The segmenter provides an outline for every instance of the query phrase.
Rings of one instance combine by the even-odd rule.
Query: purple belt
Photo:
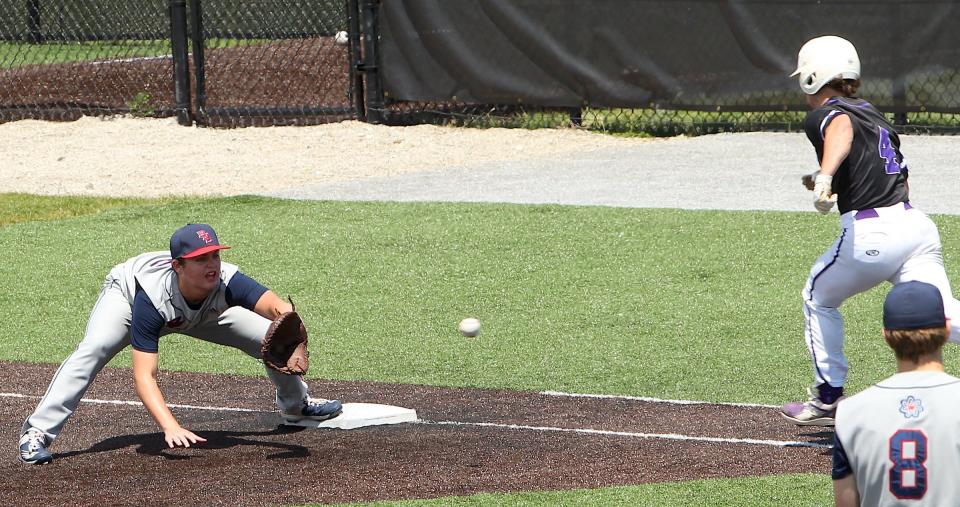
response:
[[[875,209],[871,208],[871,209],[858,210],[854,216],[855,220],[859,220],[879,217],[879,213]],[[904,202],[903,204],[906,211],[913,208],[909,202]]]

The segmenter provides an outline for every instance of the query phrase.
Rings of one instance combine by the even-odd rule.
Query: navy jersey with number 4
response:
[[[908,200],[906,165],[899,150],[900,142],[898,135],[883,115],[868,102],[856,98],[834,97],[818,108],[808,113],[804,125],[807,136],[816,149],[818,160],[822,162],[826,129],[837,116],[845,114],[849,117],[853,130],[853,139],[850,152],[833,177],[832,189],[838,196],[838,208],[841,213],[856,210],[891,206]]]

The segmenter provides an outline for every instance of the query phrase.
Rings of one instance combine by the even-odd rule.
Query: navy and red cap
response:
[[[943,299],[938,288],[928,283],[917,281],[909,281],[895,285],[891,290],[885,300],[883,310],[883,325],[886,330],[907,330],[941,328],[945,327],[947,319],[945,315]]]
[[[193,258],[214,251],[231,248],[229,246],[221,245],[212,227],[206,224],[187,224],[174,232],[170,240],[170,253],[172,258]]]

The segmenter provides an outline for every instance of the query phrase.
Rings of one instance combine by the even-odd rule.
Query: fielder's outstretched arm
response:
[[[274,320],[282,314],[293,310],[293,306],[289,302],[282,299],[275,293],[271,290],[267,290],[257,301],[254,312],[270,320]]]
[[[205,442],[205,439],[180,426],[166,404],[156,380],[158,368],[158,354],[132,349],[135,387],[137,394],[152,417],[164,432],[166,444],[171,448],[178,446],[190,447],[190,443]]]

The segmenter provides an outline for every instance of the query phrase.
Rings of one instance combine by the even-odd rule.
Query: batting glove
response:
[[[832,192],[832,175],[818,174],[815,178],[813,191],[815,195],[814,206],[820,213],[825,214],[829,213],[837,201],[838,196]]]
[[[816,176],[819,174],[819,170],[810,174],[804,175],[801,179],[802,183],[806,189],[812,191],[814,190],[815,180]]]

